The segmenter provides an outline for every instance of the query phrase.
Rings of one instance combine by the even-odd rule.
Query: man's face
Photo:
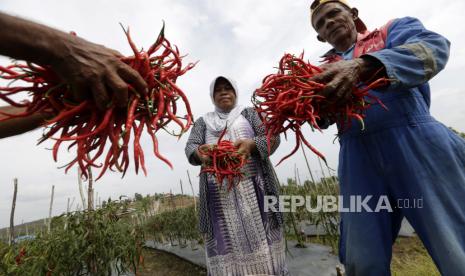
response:
[[[356,27],[354,21],[352,12],[345,6],[339,3],[331,2],[321,6],[312,17],[312,25],[320,37],[333,46],[337,51],[344,51],[351,47],[353,43],[355,43],[357,35]]]

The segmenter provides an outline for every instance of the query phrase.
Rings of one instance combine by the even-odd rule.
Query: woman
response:
[[[227,182],[218,185],[214,177],[205,173],[200,174],[200,230],[205,238],[208,275],[289,275],[286,266],[281,213],[264,212],[264,195],[278,196],[278,181],[270,162],[264,128],[254,108],[245,108],[237,105],[238,90],[233,80],[220,76],[214,79],[210,87],[210,96],[215,106],[215,111],[208,113],[196,121],[190,134],[185,150],[190,163],[194,165],[203,165],[210,161],[207,156],[200,154],[199,149],[210,144],[216,144],[220,134],[227,125],[227,131],[223,139],[233,141],[240,152],[249,158],[249,163],[243,168],[244,175],[239,184],[228,192]],[[279,137],[275,137],[272,141],[271,154],[279,144]]]

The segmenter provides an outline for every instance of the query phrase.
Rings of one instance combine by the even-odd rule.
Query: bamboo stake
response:
[[[196,213],[197,211],[196,198],[192,182],[190,177],[189,170],[187,170],[188,179],[190,184],[193,196],[194,204],[194,209]]]
[[[300,184],[297,182],[297,172],[296,167],[297,169],[296,163],[294,163],[294,174],[295,184],[298,185]]]
[[[68,218],[70,211],[70,199],[68,196],[67,201],[67,209],[65,221],[64,228],[66,231],[68,224]]]
[[[305,146],[304,148],[301,144],[301,147],[305,160],[309,173],[313,183],[316,184],[311,170],[307,157],[305,151]]]
[[[11,246],[12,243],[14,239],[14,216],[16,204],[17,194],[18,179],[16,178],[14,178],[14,192],[13,196],[12,207],[10,217],[9,239],[9,245]]]
[[[326,179],[326,178],[322,165],[320,158],[317,158],[318,160],[322,175],[323,178],[322,179],[323,184],[327,184]]]
[[[52,188],[51,197],[49,209],[48,224],[48,233],[50,233],[51,229],[52,210],[54,197],[54,185],[52,185]]]
[[[182,180],[180,178],[181,195],[181,204],[183,208],[184,206],[184,200],[183,195],[184,197],[183,188]]]
[[[69,210],[71,210],[73,207],[75,201],[75,197],[74,196],[70,204]]]
[[[171,188],[170,190],[170,199],[172,207],[172,210],[176,209],[174,201],[174,197]]]
[[[88,211],[90,211],[94,209],[94,200],[93,181],[92,171],[90,167],[88,169],[88,201],[87,203]]]
[[[6,240],[7,240],[10,246],[11,246],[11,239],[10,232],[10,228],[7,228],[7,236]]]
[[[84,206],[86,206],[85,201],[86,201],[83,190],[82,185],[82,179],[81,177],[82,173],[79,166],[78,167],[78,182],[80,195],[82,202],[83,209],[87,208]]]

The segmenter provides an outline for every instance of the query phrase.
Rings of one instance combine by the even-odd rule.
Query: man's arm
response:
[[[113,99],[117,105],[122,107],[126,106],[128,99],[128,83],[141,94],[145,94],[146,83],[138,73],[120,60],[121,54],[104,46],[92,43],[83,39],[46,26],[6,14],[0,12],[0,54],[12,57],[12,58],[25,60],[42,65],[49,65],[73,90],[76,100],[81,100],[91,95],[99,107],[103,109]]]
[[[391,25],[388,32],[387,47],[379,51],[363,55],[359,58],[341,61],[322,66],[327,70],[311,79],[318,82],[321,81],[327,83],[322,95],[326,96],[337,102],[342,102],[350,97],[353,86],[360,82],[370,82],[375,80],[380,77],[385,77],[390,80],[389,90],[415,87],[428,81],[444,68],[449,56],[449,41],[439,34],[426,30],[419,20],[411,17],[404,18],[395,20]]]
[[[442,36],[434,32],[427,30],[418,19],[410,17],[406,17],[395,20],[389,28],[388,37],[388,48],[365,55],[367,57],[372,57],[382,63],[385,68],[387,76],[391,81],[389,89],[408,88],[420,85],[428,81],[443,69],[448,61],[450,49],[450,42]]]
[[[3,138],[20,134],[34,129],[44,123],[47,118],[46,114],[39,113],[35,113],[27,117],[23,117],[12,119],[6,121],[0,122],[0,139]],[[0,106],[0,112],[10,114],[18,114],[24,112],[26,108],[21,108],[9,106]],[[6,117],[0,113],[0,120]]]

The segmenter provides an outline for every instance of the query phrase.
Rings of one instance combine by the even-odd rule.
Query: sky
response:
[[[274,68],[284,53],[300,54],[304,50],[306,59],[317,65],[321,55],[331,47],[316,40],[316,34],[311,27],[308,9],[311,1],[253,0],[217,1],[209,0],[154,0],[150,1],[122,0],[66,0],[1,0],[0,11],[23,17],[67,32],[74,31],[81,37],[117,50],[126,55],[132,54],[119,24],[130,26],[133,39],[139,47],[147,48],[154,42],[164,20],[166,24],[165,33],[167,38],[186,54],[185,63],[199,61],[195,68],[179,79],[178,83],[190,100],[194,116],[198,118],[214,108],[208,96],[209,84],[215,76],[226,75],[236,80],[239,88],[239,104],[250,106],[250,97],[266,75],[275,72]],[[15,222],[20,223],[47,217],[52,184],[55,188],[53,215],[58,215],[66,211],[68,198],[73,202],[72,210],[76,209],[80,200],[77,182],[77,168],[65,174],[59,166],[67,163],[71,156],[64,151],[60,152],[58,164],[54,162],[50,153],[51,143],[35,146],[42,130],[37,130],[21,135],[0,140],[0,227],[8,226],[13,192],[13,178],[18,178],[18,196],[16,208]],[[418,17],[427,28],[443,35],[451,41],[450,59],[445,69],[430,82],[432,93],[431,114],[444,124],[465,132],[465,90],[462,83],[465,66],[465,32],[462,27],[465,1],[394,0],[388,1],[354,0],[350,3],[359,9],[359,14],[370,30],[383,25],[390,19],[408,16]],[[184,185],[184,193],[191,193],[186,172],[190,172],[195,192],[197,195],[199,167],[192,166],[187,162],[184,152],[187,135],[179,140],[168,135],[160,134],[160,151],[175,165],[173,170],[150,154],[151,144],[144,137],[142,147],[146,153],[147,177],[142,174],[136,175],[132,166],[123,180],[118,173],[108,173],[94,185],[100,199],[117,198],[121,195],[134,196],[134,193],[147,194],[167,192],[180,193],[180,179]],[[335,126],[321,133],[312,133],[310,129],[304,129],[304,134],[315,147],[325,154],[332,169],[336,169],[339,147],[337,141],[333,143],[336,132]],[[275,169],[282,183],[289,177],[294,177],[296,167],[302,180],[310,178],[301,150]],[[292,134],[287,142],[282,138],[281,146],[271,158],[274,165],[294,147]],[[321,171],[316,157],[307,150],[312,173],[321,176]],[[6,65],[11,62],[8,58],[0,57],[0,65]]]

